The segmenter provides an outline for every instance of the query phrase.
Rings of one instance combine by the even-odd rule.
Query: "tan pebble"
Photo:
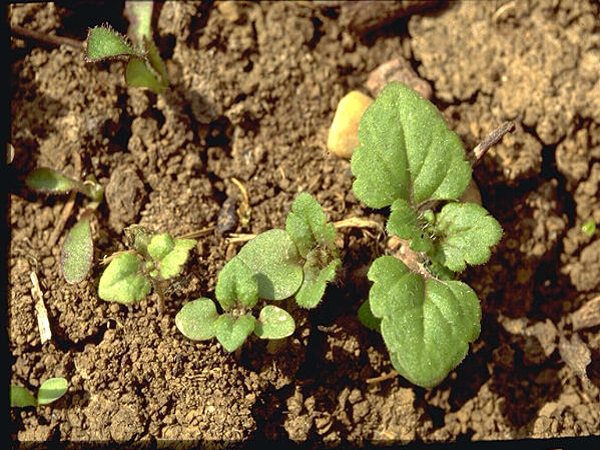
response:
[[[351,157],[354,150],[359,144],[357,134],[359,122],[364,112],[373,102],[372,98],[358,91],[352,91],[340,100],[331,126],[329,132],[327,143],[327,147],[329,151],[340,157],[348,159]]]
[[[399,57],[384,63],[379,66],[372,72],[371,72],[365,85],[372,95],[376,97],[385,86],[392,81],[399,81],[409,86],[420,94],[424,98],[429,100],[432,96],[432,89],[428,82],[419,77],[412,68],[409,62],[404,59]]]

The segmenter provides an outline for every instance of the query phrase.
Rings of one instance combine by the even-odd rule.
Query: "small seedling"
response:
[[[67,283],[78,283],[84,280],[91,268],[93,259],[93,243],[90,224],[90,217],[97,209],[103,198],[104,189],[91,174],[83,181],[72,179],[64,176],[58,172],[48,168],[37,168],[26,177],[25,182],[28,187],[37,191],[55,195],[80,193],[86,196],[89,200],[77,223],[70,229],[64,241],[61,251],[61,271]]]
[[[152,1],[125,1],[127,15],[130,21],[130,28],[128,34],[133,43],[126,37],[113,30],[109,25],[99,26],[89,29],[86,44],[86,62],[93,62],[120,57],[128,60],[125,75],[125,80],[129,86],[147,88],[159,95],[169,84],[166,69],[152,38],[151,22],[153,5]]]
[[[587,221],[581,225],[581,230],[587,235],[591,237],[595,233],[596,229],[596,224],[594,220],[589,220]]]
[[[368,271],[368,278],[373,282],[368,299],[359,310],[359,318],[367,326],[380,332],[390,355],[391,362],[398,373],[416,385],[429,388],[442,381],[466,356],[469,346],[480,334],[481,308],[476,294],[468,285],[455,279],[455,274],[464,270],[467,264],[475,265],[487,262],[491,254],[491,248],[501,240],[502,230],[499,224],[482,206],[458,201],[471,179],[472,171],[459,137],[450,130],[434,105],[400,82],[392,82],[384,88],[362,117],[358,129],[359,145],[351,158],[351,170],[355,177],[353,190],[358,199],[371,208],[391,208],[386,228],[389,234],[402,239],[407,245],[400,256],[379,256]]]
[[[294,296],[297,305],[304,308],[315,308],[322,299],[327,283],[333,280],[341,263],[335,243],[335,230],[332,224],[327,223],[325,214],[317,200],[307,193],[302,193],[295,200],[286,221],[286,229],[272,229],[260,234],[242,248],[238,254],[225,265],[219,274],[214,294],[223,313],[219,314],[214,301],[207,298],[200,298],[185,304],[176,317],[176,325],[185,336],[194,340],[208,340],[215,337],[227,351],[232,352],[238,349],[252,333],[263,339],[281,339],[289,336],[295,331],[295,321],[291,314],[282,308],[264,302],[283,300]],[[260,311],[257,318],[252,313],[259,307]]]
[[[61,398],[68,391],[68,383],[66,379],[62,378],[51,378],[42,383],[35,398],[27,389],[20,386],[11,385],[9,394],[11,407],[26,407],[31,406],[36,407],[49,404]]]
[[[172,238],[169,233],[153,234],[139,226],[132,226],[125,230],[127,244],[130,250],[113,255],[99,282],[98,293],[100,298],[106,301],[128,304],[140,301],[148,295],[153,287],[159,296],[159,312],[164,312],[164,293],[169,280],[181,273],[190,251],[196,244],[196,240]]]

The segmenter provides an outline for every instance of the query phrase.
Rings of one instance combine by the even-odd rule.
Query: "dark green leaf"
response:
[[[99,26],[89,29],[86,44],[87,52],[86,61],[91,62],[113,57],[126,55],[142,57],[141,52],[133,47],[124,36],[118,33],[108,26]]]
[[[51,169],[47,168],[38,168],[28,174],[25,180],[26,185],[32,189],[52,193],[66,193],[78,189],[79,185],[77,181],[70,179]]]
[[[425,230],[427,223],[424,219],[420,220],[413,207],[405,199],[398,199],[392,204],[390,216],[386,226],[388,232],[403,239],[410,240],[410,248],[415,251],[420,252],[427,252],[433,249],[433,244],[427,230]]]
[[[18,386],[13,386],[11,385],[9,390],[10,404],[11,407],[20,407],[37,406],[37,401],[33,395],[26,389],[22,387]]]
[[[243,344],[248,336],[255,330],[256,319],[252,315],[248,314],[235,318],[227,314],[224,314],[219,317],[215,323],[215,330],[217,339],[226,351],[233,352]]]
[[[300,256],[306,258],[309,252],[318,246],[325,248],[334,248],[335,230],[332,224],[328,224],[326,216],[317,200],[308,193],[301,193],[294,202],[291,210],[286,219],[286,230],[292,240],[296,244]]]
[[[336,258],[330,262],[327,266],[322,268],[318,265],[314,265],[310,264],[310,260],[304,265],[304,279],[300,288],[295,297],[298,305],[304,308],[312,308],[316,307],[323,297],[327,283],[334,280],[337,271],[341,264],[340,258]],[[312,252],[318,252],[322,249],[316,249]]]
[[[157,73],[149,66],[145,60],[139,57],[131,57],[126,68],[125,78],[128,85],[134,87],[142,87],[147,88],[159,95],[164,90],[165,86],[161,83]]]

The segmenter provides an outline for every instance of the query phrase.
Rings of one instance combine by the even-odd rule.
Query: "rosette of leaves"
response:
[[[76,224],[69,230],[61,248],[61,261],[60,266],[63,276],[68,283],[78,283],[84,280],[90,271],[93,261],[93,253],[94,249],[90,223],[90,216],[97,209],[103,198],[104,189],[91,174],[83,181],[69,178],[50,168],[41,167],[28,174],[25,180],[26,185],[30,188],[47,194],[62,195],[76,192],[87,196],[89,201]]]
[[[26,407],[31,406],[36,407],[49,404],[61,398],[68,391],[68,383],[66,379],[59,377],[49,379],[43,382],[38,390],[37,396],[35,398],[26,388],[19,386],[11,385],[9,390],[10,406],[13,407]]]
[[[196,244],[196,240],[174,238],[168,233],[153,234],[139,226],[133,226],[126,229],[127,244],[131,250],[114,255],[100,278],[98,289],[98,295],[103,300],[127,305],[144,299],[154,287],[159,296],[159,311],[164,311],[164,291],[168,281],[181,273],[190,251]]]
[[[353,184],[353,192],[364,204],[372,208],[391,207],[386,227],[389,234],[402,239],[409,246],[405,250],[411,257],[383,256],[375,260],[367,276],[373,282],[368,299],[359,310],[359,317],[364,324],[381,332],[392,363],[398,373],[416,385],[429,388],[442,381],[466,356],[469,346],[479,335],[481,311],[479,301],[473,290],[463,282],[454,279],[468,264],[475,265],[487,262],[491,254],[491,248],[501,239],[502,229],[496,220],[480,205],[458,201],[471,179],[471,167],[465,156],[465,151],[457,135],[449,129],[436,107],[407,86],[399,82],[392,82],[384,88],[372,105],[365,111],[358,128],[359,146],[352,155],[351,170],[356,178]]]
[[[94,27],[89,29],[86,41],[86,62],[93,62],[116,58],[126,58],[128,62],[125,73],[125,80],[129,86],[147,88],[159,95],[169,84],[168,77],[164,63],[152,38],[151,22],[153,5],[152,1],[125,1],[125,10],[130,22],[128,34],[133,43],[126,37],[115,31],[108,25]]]
[[[295,321],[291,314],[281,307],[265,302],[278,301],[293,297],[300,308],[315,308],[323,297],[327,283],[333,280],[341,263],[335,243],[335,230],[332,224],[327,223],[325,214],[317,200],[307,193],[302,193],[295,200],[286,221],[286,229],[272,229],[260,234],[246,244],[223,268],[219,274],[215,290],[215,294],[221,313],[212,299],[200,298],[185,304],[176,317],[176,325],[185,336],[194,340],[208,340],[215,337],[227,351],[232,352],[238,349],[252,333],[262,339],[281,339],[289,336],[295,331]],[[254,313],[257,309],[261,310],[256,318]]]

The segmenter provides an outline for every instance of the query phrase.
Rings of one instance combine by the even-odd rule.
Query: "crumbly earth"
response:
[[[339,2],[284,2],[158,3],[155,13],[155,37],[171,78],[171,91],[159,96],[124,84],[124,61],[85,64],[82,49],[11,38],[10,62],[11,136],[17,154],[9,169],[9,218],[11,237],[8,258],[8,332],[12,383],[34,390],[47,378],[61,375],[69,380],[69,392],[55,404],[36,409],[10,409],[11,435],[14,440],[214,441],[215,445],[244,444],[254,439],[289,439],[315,447],[347,443],[516,439],[597,435],[600,429],[600,325],[577,326],[575,312],[600,294],[599,230],[590,237],[580,229],[584,222],[600,220],[600,6],[592,0],[452,2],[377,25],[376,13],[364,35],[350,6]],[[504,237],[487,265],[469,269],[464,276],[482,299],[482,332],[465,361],[438,386],[425,391],[398,377],[371,381],[392,370],[382,339],[359,324],[355,312],[369,292],[365,273],[372,260],[386,249],[383,237],[374,229],[346,228],[339,229],[343,266],[337,282],[329,287],[321,306],[306,314],[283,350],[271,354],[262,342],[253,341],[239,354],[227,354],[217,342],[190,342],[175,329],[174,316],[188,300],[213,294],[218,271],[242,245],[228,240],[228,231],[255,233],[282,226],[295,195],[305,190],[317,196],[332,221],[361,216],[384,224],[384,212],[366,210],[352,194],[349,163],[326,153],[327,133],[338,101],[352,89],[363,89],[369,74],[382,62],[403,56],[433,89],[432,99],[469,149],[505,120],[514,120],[517,128],[491,149],[474,171],[484,204],[504,227]],[[166,311],[160,315],[155,296],[130,307],[106,303],[96,296],[102,258],[122,248],[122,229],[134,223],[178,235],[204,230],[182,277],[168,293]],[[86,281],[74,286],[64,283],[59,268],[61,238],[51,247],[49,241],[68,199],[34,194],[23,187],[23,176],[37,166],[49,166],[71,176],[91,172],[106,188],[106,199],[92,221],[96,249],[94,269]],[[78,8],[51,3],[14,4],[9,7],[10,25],[83,40],[88,26],[106,22],[126,33],[121,2],[85,1]],[[53,338],[41,345],[30,274],[39,278]],[[239,207],[244,199],[233,178],[244,186],[249,196],[250,221],[230,220],[232,201]],[[79,196],[66,228],[73,224],[85,201]],[[591,355],[591,364],[577,358],[577,354]]]

